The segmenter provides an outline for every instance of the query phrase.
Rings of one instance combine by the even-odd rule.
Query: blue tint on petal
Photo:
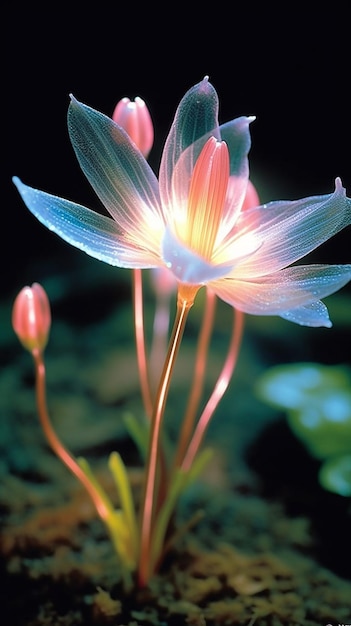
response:
[[[182,99],[177,109],[174,120],[164,146],[160,167],[159,180],[161,196],[166,207],[171,205],[188,192],[188,186],[195,163],[207,139],[211,135],[220,141],[220,135],[218,123],[218,96],[213,86],[205,79],[191,88]],[[181,184],[177,183],[177,192],[173,187],[174,174],[182,159],[183,163],[180,168],[182,173],[180,176]]]
[[[225,141],[228,147],[230,159],[230,176],[234,175],[240,177],[248,177],[249,171],[247,156],[251,146],[251,139],[249,129],[249,124],[256,118],[242,116],[220,126],[220,131],[221,139]]]
[[[193,252],[178,240],[167,227],[162,243],[162,257],[166,265],[172,272],[179,281],[190,284],[199,285],[205,284],[212,280],[226,276],[231,270],[230,266],[219,265],[215,266],[209,263]]]
[[[32,188],[23,184],[16,176],[13,180],[27,207],[39,221],[66,241],[91,256],[114,266],[130,268],[140,268],[155,267],[160,263],[145,262],[146,255],[144,250],[140,250],[121,240],[118,225],[110,218],[99,214],[78,204],[69,201]]]
[[[301,325],[313,327],[319,327],[323,326],[329,328],[333,327],[329,317],[328,310],[324,303],[320,301],[316,301],[307,305],[289,310],[279,314],[280,317],[287,320]]]
[[[219,140],[218,127],[218,108],[219,106],[217,93],[206,77],[201,82],[189,89],[182,99],[178,107],[173,125],[170,132],[168,140],[175,143],[175,149],[174,160],[177,161],[181,153],[192,144],[209,133],[214,134]]]

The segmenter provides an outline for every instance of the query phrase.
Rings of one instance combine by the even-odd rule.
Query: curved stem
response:
[[[167,353],[154,406],[153,416],[152,416],[148,458],[146,468],[146,474],[141,514],[141,523],[140,538],[141,542],[139,568],[139,585],[143,586],[147,584],[150,573],[149,569],[150,561],[150,553],[152,534],[152,527],[154,510],[157,475],[157,464],[159,453],[159,447],[161,428],[167,398],[172,375],[176,359],[180,346],[188,313],[193,303],[193,300],[185,300],[178,298],[176,315]]]
[[[61,460],[83,485],[89,494],[101,519],[105,522],[108,517],[110,512],[108,508],[98,492],[91,483],[74,457],[66,449],[57,436],[51,424],[47,409],[45,388],[46,386],[46,372],[42,352],[38,350],[33,350],[32,353],[35,365],[36,383],[36,396],[38,412],[41,424],[47,439],[52,449]]]
[[[186,453],[181,467],[185,472],[189,470],[200,447],[211,418],[227,388],[234,370],[237,360],[243,332],[244,319],[244,315],[240,310],[233,309],[234,314],[233,329],[228,352],[225,362],[214,389],[207,403],[203,412],[200,417]]]
[[[193,430],[196,414],[202,393],[204,384],[204,378],[206,367],[208,350],[214,319],[216,300],[216,296],[213,291],[207,288],[206,291],[206,302],[201,329],[198,342],[194,374],[190,395],[183,420],[182,427],[174,463],[175,467],[179,467],[182,462]]]
[[[150,388],[148,375],[144,331],[143,298],[142,273],[140,269],[133,269],[133,288],[134,318],[137,356],[138,367],[141,389],[145,413],[150,418],[152,414],[153,405]]]

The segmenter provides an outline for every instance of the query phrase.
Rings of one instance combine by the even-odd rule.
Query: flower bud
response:
[[[35,350],[43,351],[47,343],[51,322],[51,316],[49,300],[45,291],[41,285],[37,283],[33,283],[32,287],[27,286],[22,289],[17,296],[13,305],[12,320],[13,328],[19,339],[25,348],[31,352]]]
[[[151,283],[154,290],[156,294],[160,297],[167,297],[176,291],[177,287],[177,282],[172,272],[166,268],[159,267],[151,269]]]
[[[260,205],[260,200],[256,189],[252,182],[249,179],[248,182],[245,199],[244,200],[243,205],[241,210],[243,211],[256,207]]]
[[[149,111],[144,101],[137,96],[133,103],[129,98],[125,97],[118,102],[113,113],[112,119],[127,132],[129,136],[144,156],[147,157],[152,147],[154,138],[154,132],[153,125]]]

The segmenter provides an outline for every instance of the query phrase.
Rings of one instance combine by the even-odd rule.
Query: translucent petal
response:
[[[111,265],[129,268],[146,268],[155,267],[162,264],[159,258],[152,250],[139,247],[127,240],[121,232],[119,227],[111,218],[101,215],[82,206],[24,185],[18,178],[13,178],[14,182],[28,208],[39,221],[66,241],[90,255]]]
[[[217,139],[220,139],[218,124],[218,98],[215,90],[206,77],[199,83],[191,88],[182,99],[177,109],[176,114],[165,144],[161,161],[159,179],[162,202],[165,207],[173,206],[173,210],[178,203],[187,198],[190,179],[195,162],[210,133]]]
[[[320,300],[307,305],[280,313],[280,317],[289,321],[302,325],[313,327],[320,327],[322,326],[330,328],[332,324],[330,320],[327,307]]]
[[[221,223],[218,233],[217,241],[221,241],[233,226],[243,203],[247,189],[249,168],[247,155],[251,144],[249,130],[249,125],[253,118],[241,117],[220,127],[220,135],[222,129],[229,151],[231,176],[229,180],[227,196],[223,209]],[[205,144],[214,132],[208,132],[182,152],[171,173],[171,185],[164,186],[165,179],[160,175],[160,193],[164,204],[168,222],[173,230],[181,230],[186,225],[190,181],[195,164]]]
[[[197,254],[192,251],[179,241],[167,227],[162,244],[162,258],[167,268],[172,272],[176,279],[184,283],[199,285],[205,284],[220,277],[227,275],[231,268],[227,266],[219,265],[212,265]]]
[[[68,113],[68,126],[72,144],[81,167],[98,196],[106,208],[119,225],[120,229],[127,232],[130,239],[141,245],[143,240],[153,239],[153,232],[160,238],[164,220],[160,203],[157,179],[141,153],[130,140],[126,132],[106,116],[72,98]]]
[[[236,221],[246,195],[249,173],[248,155],[251,145],[251,141],[249,129],[249,124],[256,118],[252,117],[240,117],[220,126],[220,131],[221,137],[227,144],[230,157],[230,176],[226,201],[223,211],[221,226],[218,233],[217,242],[221,241],[233,227]]]
[[[213,134],[217,139],[220,139],[218,127],[218,96],[213,86],[209,82],[206,76],[201,82],[189,89],[182,99],[177,109],[174,120],[167,138],[164,151],[163,160],[167,159],[167,163],[174,165],[184,151],[202,137],[207,137],[209,133]]]
[[[192,250],[205,259],[210,262],[222,217],[223,208],[227,191],[229,175],[229,153],[226,143],[217,141],[214,137],[210,137],[206,143],[197,160],[192,174],[189,192],[187,216],[186,224],[180,228],[178,223],[176,233],[183,242]]]
[[[226,258],[228,264],[235,253],[235,248],[239,243],[241,236],[250,233],[252,238],[261,244],[257,249],[257,253],[242,261],[238,270],[242,279],[266,275],[285,267],[301,258],[326,241],[332,236],[351,223],[351,200],[346,197],[341,181],[337,178],[335,193],[327,195],[310,197],[296,201],[285,201],[273,202],[241,213],[233,229],[217,248],[217,255],[222,263]]]
[[[251,145],[251,141],[249,129],[249,124],[256,119],[252,116],[248,117],[242,116],[220,126],[220,131],[221,139],[226,142],[230,155],[230,176],[243,177],[248,178],[249,171],[247,154],[248,155]]]
[[[319,299],[328,296],[341,288],[351,280],[351,265],[311,265],[307,266],[298,266],[287,268],[266,276],[261,276],[254,280],[243,280],[235,278],[235,269],[231,276],[211,283],[211,287],[219,297],[233,306],[245,312],[258,315],[275,315],[290,316],[291,320],[315,326],[319,314],[323,325],[328,325],[322,307],[317,303]]]

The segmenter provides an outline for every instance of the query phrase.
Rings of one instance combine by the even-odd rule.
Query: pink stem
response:
[[[157,464],[159,453],[160,435],[162,422],[172,374],[183,334],[188,313],[194,301],[178,300],[176,316],[163,371],[161,377],[159,386],[155,401],[154,411],[152,416],[148,458],[146,468],[146,475],[143,498],[141,513],[141,536],[139,570],[139,585],[144,586],[148,581],[150,573],[149,569],[152,532],[152,524],[153,520],[157,474]]]
[[[47,439],[52,449],[61,460],[83,485],[92,499],[98,514],[103,521],[107,520],[109,512],[101,497],[89,480],[73,456],[66,449],[57,436],[51,424],[46,405],[46,398],[45,385],[46,375],[42,352],[38,350],[33,350],[32,353],[35,365],[36,381],[36,395],[38,412],[41,424]]]
[[[198,422],[186,453],[181,467],[186,473],[190,469],[199,450],[210,421],[217,407],[227,388],[233,373],[237,360],[243,332],[244,320],[244,315],[240,310],[233,309],[234,317],[233,329],[228,352],[225,362],[214,389]]]
[[[144,330],[143,299],[142,273],[140,269],[133,269],[133,276],[134,310],[135,335],[136,339],[136,345],[138,368],[143,402],[146,415],[151,418],[153,407],[148,375],[146,354]]]
[[[204,312],[202,325],[198,342],[194,374],[191,392],[184,417],[177,451],[175,457],[175,467],[179,467],[182,463],[193,430],[195,419],[203,389],[209,343],[213,326],[216,301],[216,296],[213,291],[207,288],[206,291],[206,304]]]

